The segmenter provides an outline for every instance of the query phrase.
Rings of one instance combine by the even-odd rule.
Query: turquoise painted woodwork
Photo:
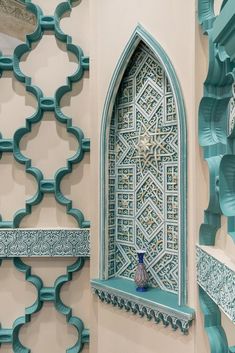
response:
[[[78,317],[72,315],[72,309],[64,304],[61,299],[60,295],[63,285],[72,280],[73,274],[74,273],[81,270],[84,264],[85,260],[84,258],[79,258],[71,265],[67,267],[67,274],[59,276],[56,280],[53,287],[45,287],[40,277],[31,274],[31,267],[27,265],[19,258],[15,257],[12,260],[17,270],[25,274],[25,280],[32,284],[36,288],[37,294],[37,299],[30,307],[25,308],[25,314],[14,321],[12,328],[2,328],[0,323],[0,347],[5,344],[11,344],[14,353],[29,353],[32,351],[24,346],[22,344],[19,337],[21,328],[26,324],[30,322],[32,315],[38,312],[42,309],[44,302],[52,302],[59,313],[65,316],[68,324],[74,326],[78,335],[77,341],[74,346],[67,349],[66,353],[77,353],[81,352],[85,344],[89,342],[89,330],[85,328],[82,320]],[[0,266],[2,262],[5,259],[0,259]]]
[[[235,232],[234,183],[234,111],[235,101],[234,97],[235,39],[235,9],[233,0],[227,0],[223,1],[219,15],[215,17],[214,10],[214,0],[199,0],[198,5],[199,22],[205,35],[208,35],[209,49],[209,61],[208,74],[204,84],[204,95],[199,106],[199,141],[204,153],[204,157],[207,162],[209,171],[209,204],[204,214],[204,223],[200,226],[199,244],[214,246],[216,234],[221,225],[221,215],[228,217],[228,234],[234,239]],[[219,306],[233,322],[233,282],[228,279],[234,275],[230,273],[226,266],[219,261],[200,249],[198,249],[198,279],[201,308],[204,315],[205,327],[209,340],[211,352],[215,353],[232,352],[234,347],[229,348],[226,335],[221,325]],[[227,279],[231,287],[228,294],[224,293],[223,298],[217,297],[218,287],[225,291]]]
[[[132,313],[137,314],[141,317],[145,317],[149,320],[153,320],[157,324],[162,323],[165,327],[170,326],[175,332],[178,328],[183,334],[187,334],[190,326],[194,318],[194,310],[184,305],[178,306],[178,298],[176,294],[164,291],[159,288],[150,288],[145,292],[137,292],[136,287],[133,281],[122,278],[113,278],[108,280],[92,280],[91,285],[94,293],[98,296],[101,301]]]
[[[116,304],[115,290],[112,285],[115,276],[118,280],[119,292],[118,297],[120,302],[129,295],[130,304],[143,306],[144,299],[130,292],[121,286],[134,279],[136,256],[136,250],[141,249],[147,250],[145,259],[150,276],[151,292],[157,304],[158,300],[159,287],[163,289],[162,293],[167,296],[168,291],[174,293],[174,300],[166,310],[170,310],[177,305],[176,316],[180,321],[181,313],[180,308],[184,306],[186,301],[186,194],[187,187],[186,176],[187,169],[186,136],[186,120],[183,100],[180,87],[173,67],[165,52],[155,40],[142,27],[138,25],[119,60],[111,81],[108,91],[103,112],[101,138],[101,165],[100,172],[101,190],[100,267],[99,280],[92,280],[92,287],[102,301],[103,295],[114,298],[105,302]],[[159,150],[159,157],[164,159],[166,170],[164,176],[165,184],[161,184],[153,170],[158,168],[156,150]],[[138,199],[138,195],[144,187],[153,193],[149,196],[145,191],[144,202]],[[164,216],[163,205],[170,203]],[[145,160],[150,168],[145,173]],[[141,162],[134,163],[141,153]],[[169,230],[161,228],[163,224],[169,226]],[[193,317],[186,324],[186,332]],[[136,84],[132,86],[133,74]],[[147,185],[147,179],[151,180],[151,185]],[[136,104],[130,104],[135,97]],[[146,219],[147,215],[151,220],[151,224]],[[179,170],[181,175],[178,181]],[[117,221],[115,226],[115,217]],[[163,251],[163,242],[165,247]]]
[[[200,305],[202,310],[204,314],[204,326],[208,336],[211,350],[211,353],[229,353],[229,349],[227,340],[226,335],[222,326],[221,321],[221,314],[218,307],[202,288],[199,288],[200,300]]]
[[[32,116],[27,118],[25,126],[15,131],[14,136],[10,139],[5,139],[0,133],[0,159],[2,153],[12,153],[16,161],[25,165],[26,173],[33,175],[37,183],[37,190],[36,194],[26,201],[25,208],[17,211],[14,216],[12,221],[0,219],[0,228],[18,228],[23,218],[31,213],[32,207],[40,203],[45,193],[53,193],[57,202],[66,207],[66,212],[76,219],[79,228],[89,228],[90,222],[85,219],[82,211],[73,207],[72,201],[63,195],[60,185],[62,180],[67,174],[72,172],[73,165],[78,163],[84,158],[84,153],[89,152],[90,148],[90,140],[85,138],[81,129],[73,125],[72,119],[63,114],[60,108],[60,103],[62,98],[67,92],[71,91],[73,82],[77,82],[82,79],[85,71],[89,69],[89,58],[84,55],[82,49],[72,43],[72,38],[61,31],[60,25],[60,18],[67,12],[71,11],[71,5],[72,1],[63,2],[56,7],[54,16],[45,16],[39,6],[34,5],[30,0],[24,1],[28,10],[36,16],[36,28],[33,33],[26,35],[26,42],[16,47],[12,57],[4,56],[0,55],[0,75],[5,70],[11,70],[16,78],[25,85],[26,90],[34,95],[38,103],[36,112]],[[54,179],[50,180],[45,179],[42,172],[37,168],[32,166],[30,159],[23,155],[20,149],[20,143],[25,134],[30,133],[33,125],[39,123],[43,118],[44,112],[49,111],[54,112],[56,120],[65,125],[68,133],[74,135],[78,142],[78,148],[74,156],[67,160],[67,166],[59,169],[55,174]],[[24,75],[20,68],[20,61],[22,56],[31,50],[32,43],[40,40],[45,32],[51,30],[57,39],[66,44],[67,51],[72,53],[77,57],[78,66],[74,74],[68,77],[66,85],[59,87],[56,91],[54,97],[45,97],[40,88],[31,84],[31,78]]]

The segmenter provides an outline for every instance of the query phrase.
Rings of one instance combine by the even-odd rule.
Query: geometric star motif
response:
[[[157,59],[142,42],[136,49],[128,69],[123,75],[123,82],[128,83],[131,94],[131,100],[126,98],[125,91],[119,90],[115,104],[113,117],[111,121],[112,137],[110,151],[110,162],[112,162],[109,173],[109,245],[116,262],[116,266],[110,259],[111,274],[129,279],[134,279],[137,258],[136,249],[146,249],[145,262],[149,277],[149,284],[153,286],[159,286],[174,293],[178,293],[178,245],[180,227],[178,223],[180,206],[179,189],[180,162],[179,158],[177,106],[170,82],[167,78],[167,74]],[[141,56],[140,62],[136,59]]]

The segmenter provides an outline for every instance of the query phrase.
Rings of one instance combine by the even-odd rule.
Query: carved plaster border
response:
[[[197,258],[197,281],[199,285],[206,293],[219,307],[228,317],[231,320],[235,323],[235,271],[227,266],[225,263],[223,263],[213,256],[206,251],[205,246],[203,249],[198,245],[196,250]]]
[[[89,229],[0,229],[0,257],[74,257],[90,257],[90,233]]]

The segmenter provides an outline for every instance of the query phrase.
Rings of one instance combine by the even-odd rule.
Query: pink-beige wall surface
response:
[[[91,137],[91,153],[63,179],[62,190],[73,202],[74,206],[82,209],[87,219],[91,220],[91,258],[82,271],[74,276],[74,280],[63,288],[62,296],[65,303],[71,306],[75,315],[80,316],[91,331],[91,339],[90,346],[84,349],[84,353],[172,353],[209,353],[207,338],[203,329],[203,319],[199,311],[195,261],[195,245],[198,240],[199,226],[203,219],[203,211],[207,204],[207,168],[198,145],[197,134],[197,113],[207,69],[207,43],[197,23],[196,0],[81,0],[74,3],[71,14],[62,18],[61,25],[64,32],[72,36],[74,44],[80,44],[85,54],[90,56],[90,71],[80,83],[74,83],[72,91],[62,98],[62,109],[65,114],[73,118],[74,125],[81,127],[87,137]],[[105,98],[112,75],[119,58],[133,32],[139,23],[159,42],[167,53],[174,67],[181,86],[185,104],[187,120],[188,152],[188,241],[187,245],[188,257],[188,305],[196,309],[196,320],[186,337],[179,333],[99,302],[91,293],[89,280],[98,277],[99,259],[99,216],[100,210],[99,193],[100,143],[101,121]],[[21,147],[24,153],[32,159],[34,165],[42,169],[48,179],[53,177],[54,173],[76,149],[76,142],[59,123],[55,123],[53,114],[47,113],[41,123],[33,127],[32,132],[23,139]],[[20,67],[47,96],[53,95],[57,87],[65,83],[65,78],[74,71],[76,64],[75,58],[67,53],[63,45],[55,40],[48,32],[24,59]],[[21,331],[21,342],[31,348],[33,353],[61,353],[75,342],[76,336],[74,331],[54,309],[52,305],[47,304],[43,310],[33,316],[31,323]],[[25,91],[24,86],[7,73],[0,79],[0,128],[5,137],[24,124],[24,119],[34,112],[36,103],[33,97]],[[0,268],[0,320],[3,327],[10,326],[15,318],[23,314],[25,307],[31,304],[35,297],[34,289],[24,281],[23,275],[14,270],[10,262],[6,262]],[[24,205],[25,199],[35,192],[34,179],[24,173],[24,168],[5,155],[0,162],[0,212],[7,218]],[[53,196],[48,195],[40,205],[33,207],[33,211],[22,223],[22,227],[76,227],[73,218],[66,215],[64,207],[56,203]],[[65,272],[66,267],[73,259],[26,259],[32,267],[33,273],[38,274],[44,279],[45,285],[50,286],[59,275]],[[34,0],[46,14],[52,14],[60,0]],[[11,352],[10,348],[2,347],[0,352]]]

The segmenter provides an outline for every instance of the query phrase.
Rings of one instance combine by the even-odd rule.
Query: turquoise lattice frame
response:
[[[72,171],[72,165],[80,162],[83,158],[85,153],[90,150],[90,140],[85,138],[81,129],[72,125],[72,119],[64,115],[60,108],[60,103],[63,96],[72,89],[72,83],[81,80],[85,71],[89,69],[89,59],[83,53],[81,48],[72,44],[72,38],[62,32],[59,22],[64,13],[71,10],[72,1],[63,2],[57,6],[54,16],[44,16],[42,11],[39,6],[34,5],[30,0],[24,1],[28,10],[35,14],[37,21],[36,30],[31,34],[26,35],[26,43],[17,46],[12,57],[0,55],[0,73],[5,70],[12,71],[17,79],[25,85],[26,90],[32,93],[35,97],[38,103],[37,111],[31,117],[27,118],[25,127],[19,128],[14,134],[13,139],[4,139],[0,133],[0,159],[2,153],[12,153],[15,159],[20,163],[25,165],[26,172],[34,176],[37,182],[37,192],[33,197],[26,201],[26,207],[16,212],[12,221],[4,221],[0,218],[0,228],[18,228],[23,218],[31,213],[32,207],[40,203],[45,193],[54,193],[57,202],[66,207],[66,212],[75,218],[80,228],[90,228],[90,222],[85,220],[83,213],[79,209],[73,208],[72,201],[65,197],[61,190],[60,184],[63,177]],[[67,166],[58,170],[55,174],[54,179],[44,179],[43,173],[37,168],[32,166],[30,159],[24,156],[20,150],[20,142],[23,136],[31,131],[32,125],[41,121],[45,111],[53,111],[57,120],[61,123],[65,124],[67,132],[73,134],[78,142],[78,149],[74,156],[67,160]],[[31,84],[31,78],[24,75],[20,68],[20,61],[22,56],[31,50],[32,43],[39,41],[42,37],[45,31],[52,31],[57,39],[66,44],[66,48],[76,56],[78,63],[78,67],[74,74],[67,78],[67,84],[58,88],[53,97],[44,97],[43,93],[40,88]]]
[[[17,270],[25,274],[25,280],[32,284],[36,288],[37,298],[33,304],[25,309],[25,314],[14,321],[12,328],[2,328],[0,324],[0,347],[4,344],[11,344],[14,353],[29,353],[32,351],[21,344],[19,337],[21,328],[31,320],[32,315],[40,311],[43,306],[44,302],[50,302],[54,303],[55,308],[58,312],[66,317],[66,320],[69,325],[73,325],[76,329],[78,336],[77,341],[74,346],[66,350],[67,353],[78,353],[82,351],[84,344],[89,342],[89,330],[84,327],[83,321],[79,318],[72,315],[72,309],[64,304],[61,299],[60,294],[63,285],[72,280],[73,274],[74,273],[81,270],[85,262],[85,258],[79,258],[71,265],[67,267],[67,274],[59,276],[56,280],[53,287],[45,287],[41,278],[31,274],[31,267],[27,265],[19,258],[16,257],[12,259],[14,265]],[[0,266],[1,264],[4,259],[0,259]]]
[[[0,218],[0,265],[2,261],[12,260],[17,270],[24,272],[26,280],[35,286],[37,293],[37,299],[33,305],[25,309],[25,314],[14,321],[12,328],[0,328],[0,347],[4,344],[11,344],[14,353],[30,353],[30,349],[22,345],[19,338],[20,330],[26,323],[30,322],[33,314],[41,310],[44,302],[52,302],[58,312],[65,316],[68,324],[72,325],[77,329],[78,339],[74,346],[66,350],[67,353],[78,353],[82,351],[85,343],[89,343],[89,330],[85,328],[82,320],[78,317],[72,315],[72,309],[64,304],[59,295],[64,284],[72,280],[73,273],[81,270],[90,252],[89,238],[90,234],[90,222],[85,219],[82,211],[73,207],[72,201],[63,195],[60,185],[63,177],[72,171],[73,164],[79,163],[90,149],[90,140],[85,138],[81,129],[73,125],[72,119],[63,114],[60,108],[60,103],[63,96],[72,89],[72,84],[82,79],[85,71],[89,69],[89,59],[83,53],[82,49],[72,43],[72,38],[61,31],[60,24],[60,19],[67,12],[71,10],[72,1],[68,0],[61,3],[56,7],[54,16],[45,16],[40,8],[28,0],[20,1],[25,4],[27,9],[36,16],[36,30],[31,34],[26,35],[26,42],[16,47],[13,56],[4,56],[0,54],[0,75],[5,71],[12,71],[17,80],[23,83],[27,91],[33,94],[37,101],[37,110],[32,116],[27,118],[25,126],[15,131],[14,136],[10,139],[6,139],[0,134],[0,160],[3,153],[12,153],[16,161],[24,165],[27,173],[33,175],[37,183],[37,193],[26,201],[25,208],[17,211],[11,221]],[[31,160],[23,155],[20,149],[20,142],[24,135],[31,131],[33,124],[40,122],[47,111],[54,112],[56,120],[65,125],[68,133],[73,134],[79,143],[75,155],[68,159],[66,167],[60,168],[55,174],[54,179],[45,179],[42,172],[31,164]],[[45,97],[41,89],[31,83],[31,78],[24,75],[20,68],[20,61],[23,55],[31,50],[32,43],[40,40],[45,31],[52,31],[56,38],[66,44],[66,49],[74,54],[78,62],[78,66],[73,75],[67,77],[65,85],[57,89],[53,97]],[[22,219],[31,213],[32,207],[40,203],[45,193],[54,193],[56,201],[65,206],[67,214],[73,216],[78,224],[78,228],[74,229],[19,229]],[[35,256],[73,256],[77,257],[74,264],[67,267],[67,274],[57,277],[53,287],[45,287],[40,277],[31,274],[31,267],[25,264],[18,256],[30,257]]]
[[[103,112],[101,132],[101,142],[100,153],[101,157],[100,172],[100,208],[101,212],[100,217],[101,221],[100,232],[100,254],[99,279],[90,281],[94,292],[101,300],[111,304],[120,308],[124,308],[147,318],[152,318],[157,322],[162,321],[165,326],[170,325],[175,329],[179,328],[183,333],[187,333],[192,321],[194,317],[194,310],[185,306],[187,294],[186,296],[186,252],[187,198],[187,151],[186,128],[186,119],[183,98],[180,86],[174,69],[168,57],[162,48],[148,32],[140,25],[138,25],[126,46],[118,62],[109,86]],[[107,150],[108,146],[107,142],[109,134],[109,130],[114,104],[121,80],[131,57],[138,45],[142,41],[147,45],[161,62],[169,80],[174,93],[177,104],[179,118],[180,140],[179,144],[180,148],[179,153],[181,157],[180,162],[181,173],[180,184],[180,189],[184,191],[180,193],[180,219],[179,262],[179,295],[174,294],[168,301],[168,305],[164,300],[169,293],[160,290],[156,296],[151,292],[146,298],[135,294],[134,285],[130,284],[128,280],[116,278],[117,279],[107,279],[107,255],[108,251],[107,247],[108,243],[107,224],[107,209],[106,200],[108,199],[107,178],[107,161],[108,155]],[[158,301],[158,297],[163,298],[163,302]]]
[[[204,221],[200,228],[199,241],[200,245],[209,246],[214,246],[215,242],[216,234],[221,225],[221,215],[228,217],[228,233],[234,240],[235,228],[234,216],[235,218],[234,167],[234,130],[234,122],[230,120],[230,114],[229,107],[231,99],[233,96],[233,90],[235,67],[235,49],[234,45],[235,37],[235,9],[233,0],[224,0],[221,7],[220,14],[215,17],[214,10],[214,0],[199,0],[198,5],[198,9],[199,23],[201,24],[204,34],[208,35],[209,47],[209,63],[208,74],[204,86],[204,95],[201,101],[199,109],[199,140],[204,152],[204,157],[208,164],[210,179],[210,195],[208,208],[205,210]],[[209,338],[211,352],[221,353],[224,352],[234,351],[234,347],[229,347],[225,333],[221,325],[220,313],[218,304],[219,304],[212,292],[212,288],[206,290],[206,292],[201,287],[199,293],[200,296],[201,308],[204,314],[206,330]],[[197,278],[201,278],[200,271]]]

